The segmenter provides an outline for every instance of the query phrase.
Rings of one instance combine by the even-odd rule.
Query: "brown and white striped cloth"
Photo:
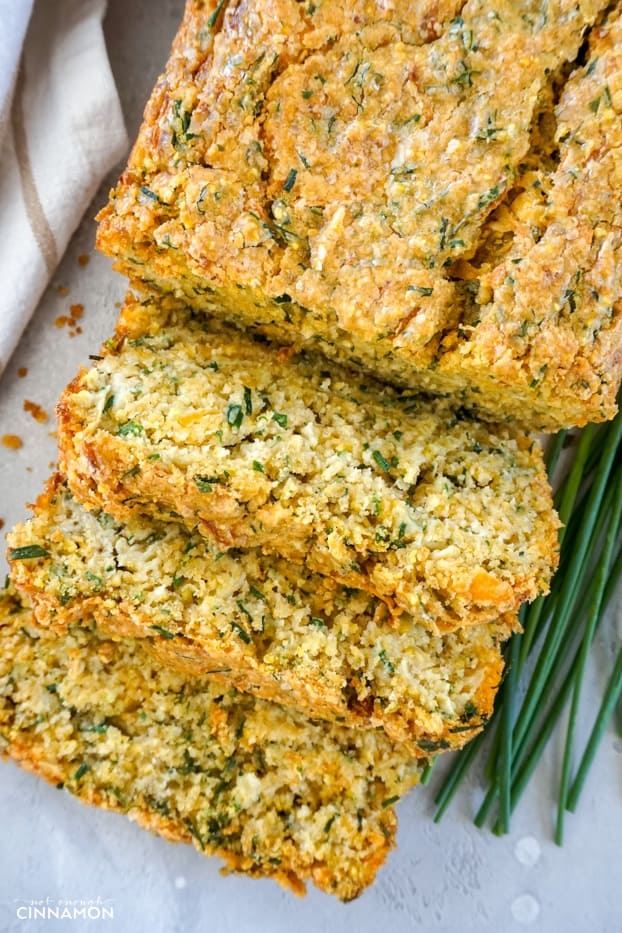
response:
[[[81,218],[104,175],[126,151],[127,141],[119,100],[107,57],[102,28],[106,0],[0,0],[0,372],[4,368]]]

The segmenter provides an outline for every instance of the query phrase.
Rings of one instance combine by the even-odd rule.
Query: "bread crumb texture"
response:
[[[405,613],[392,620],[383,603],[363,591],[348,589],[327,578],[255,550],[225,553],[179,525],[134,518],[122,526],[102,511],[85,511],[58,478],[40,498],[31,521],[14,529],[9,536],[12,578],[31,600],[39,623],[63,633],[71,624],[92,616],[106,636],[141,638],[161,662],[196,677],[205,674],[265,698],[291,705],[313,716],[365,729],[383,729],[394,741],[405,743],[412,756],[462,745],[480,730],[491,714],[503,667],[500,645],[517,624],[514,615],[492,624],[466,627],[446,636],[436,636]]]
[[[166,301],[141,303],[130,298],[120,322],[119,338],[90,371],[83,371],[64,393],[58,406],[61,465],[76,495],[124,520],[140,512],[178,520],[219,542],[222,548],[255,546],[369,592],[410,613],[437,632],[493,619],[546,591],[557,560],[557,521],[538,443],[513,427],[480,423],[447,400],[425,400],[358,377],[322,359],[279,353],[230,330],[209,328],[186,311],[168,313]]]
[[[204,678],[188,678],[160,667],[132,640],[116,643],[98,636],[86,620],[60,637],[37,627],[28,606],[9,588],[0,597],[0,750],[4,754],[87,803],[122,812],[170,841],[192,842],[203,853],[220,855],[230,869],[257,876],[271,876],[301,894],[306,880],[345,900],[355,897],[371,882],[392,845],[397,825],[392,804],[418,781],[421,765],[393,747],[382,734],[314,723],[292,711],[221,687]]]
[[[622,310],[621,203],[614,194],[622,183],[622,23],[619,7],[602,0],[407,2],[231,0],[225,4],[190,0],[165,72],[155,87],[128,166],[100,216],[99,247],[116,258],[120,268],[143,285],[183,296],[199,308],[261,329],[283,341],[310,344],[408,386],[455,395],[487,417],[519,419],[532,427],[550,429],[613,417],[622,370]]]

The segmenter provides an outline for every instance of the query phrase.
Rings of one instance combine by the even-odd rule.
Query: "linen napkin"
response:
[[[0,279],[2,294],[0,309],[0,372],[4,368],[81,218],[104,175],[125,152],[127,140],[122,114],[104,43],[102,21],[107,0],[8,0],[0,0]]]

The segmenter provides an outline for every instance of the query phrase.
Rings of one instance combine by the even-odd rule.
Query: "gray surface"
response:
[[[610,731],[604,743],[576,817],[569,817],[566,846],[560,851],[550,842],[552,786],[560,752],[554,747],[515,817],[511,836],[501,839],[475,829],[468,819],[481,795],[476,779],[439,826],[433,825],[431,792],[420,789],[399,805],[400,827],[397,846],[374,887],[354,903],[345,906],[313,890],[301,902],[271,882],[219,877],[217,861],[203,858],[188,847],[173,847],[142,831],[121,816],[86,810],[73,799],[9,765],[0,765],[0,931],[98,928],[119,931],[213,930],[217,933],[257,931],[331,931],[418,930],[469,933],[482,930],[611,933],[622,930],[622,909],[618,902],[619,842],[622,837],[621,741]],[[25,446],[15,453],[0,448],[0,516],[8,525],[26,516],[24,502],[35,499],[54,459],[53,423],[39,425],[21,410],[25,397],[52,411],[55,398],[81,362],[110,334],[124,285],[107,260],[92,253],[95,211],[103,202],[114,172],[89,210],[0,385],[0,433],[21,434]],[[181,8],[181,0],[111,0],[106,28],[112,62],[121,93],[130,137],[135,133],[144,101],[163,60]],[[16,915],[17,901],[49,898],[53,901],[86,898],[107,900],[114,911],[113,921],[19,921]],[[73,339],[53,322],[73,301],[85,304],[84,334]],[[592,673],[593,682],[602,681],[611,662],[616,624],[614,617],[597,648],[603,669]],[[76,257],[90,252],[90,264],[80,268]],[[58,284],[71,288],[67,298],[57,295]],[[19,365],[30,369],[26,379],[15,376]]]

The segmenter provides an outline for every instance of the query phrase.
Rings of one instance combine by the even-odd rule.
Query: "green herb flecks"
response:
[[[192,117],[192,112],[184,109],[182,100],[178,99],[173,99],[173,129],[171,135],[171,143],[174,148],[186,147],[191,140],[197,138],[197,135],[189,132],[189,128]]]
[[[93,590],[96,592],[100,592],[103,588],[103,582],[100,576],[97,575],[88,570],[86,572],[86,578],[93,586]]]
[[[499,185],[495,185],[481,195],[478,200],[476,207],[476,211],[479,212],[483,210],[499,198],[502,190]]]
[[[79,731],[89,733],[102,734],[106,734],[106,733],[110,725],[106,722],[95,725],[82,725],[79,727]]]
[[[447,233],[449,222],[448,217],[442,217],[439,228],[439,250],[443,251],[445,248],[447,240]]]
[[[228,0],[219,0],[213,12],[208,19],[207,24],[208,28],[212,30],[216,24],[221,13],[227,1]]]
[[[390,468],[390,464],[380,451],[376,449],[372,451],[372,456],[376,464],[385,472],[389,472]]]
[[[231,621],[231,628],[242,641],[246,644],[251,644],[251,636],[244,627],[235,621]]]
[[[250,388],[245,386],[243,390],[244,400],[244,408],[245,414],[249,416],[253,414],[252,396],[252,392]]]
[[[139,436],[145,433],[142,425],[132,419],[121,424],[117,430],[117,436]]]
[[[445,739],[436,740],[418,739],[417,744],[420,749],[425,752],[430,753],[448,749],[450,745],[449,741]]]
[[[464,20],[461,16],[456,16],[451,21],[449,27],[449,36],[459,36],[462,42],[463,48],[467,51],[476,51],[478,46],[474,39],[474,34],[473,30],[467,27]]]
[[[567,302],[570,312],[573,313],[576,311],[576,293],[574,289],[566,289],[562,297],[562,301],[565,305]]]
[[[38,544],[28,545],[11,549],[9,553],[9,560],[12,561],[32,559],[41,558],[50,556],[50,552]]]
[[[199,491],[206,494],[212,493],[214,486],[220,483],[220,478],[218,477],[199,474],[194,474],[193,480]]]
[[[495,139],[501,131],[501,128],[496,126],[492,115],[488,113],[486,124],[476,132],[475,139],[479,141],[489,142]]]
[[[201,188],[199,196],[195,203],[198,213],[203,214],[205,213],[204,206],[205,201],[209,190],[207,184]]]
[[[385,649],[384,648],[379,651],[379,658],[382,663],[389,674],[393,675],[395,672],[395,667],[392,661],[388,657]]]
[[[144,186],[140,187],[140,191],[143,195],[151,200],[159,203],[160,201],[158,195],[149,188]]]
[[[236,429],[240,429],[244,416],[242,406],[238,404],[230,404],[227,409],[226,415],[226,419],[229,426]]]
[[[399,801],[400,797],[399,795],[395,795],[385,799],[381,803],[381,808],[387,808],[393,805]]]
[[[452,84],[462,87],[473,87],[473,78],[481,73],[480,72],[469,67],[465,61],[461,60],[459,64],[459,69],[458,71],[451,80]]]
[[[157,633],[167,640],[171,640],[174,639],[175,635],[165,628],[159,625],[153,624],[148,626],[149,628]]]
[[[292,168],[289,172],[285,181],[283,184],[283,189],[289,193],[293,188],[298,174],[296,169]]]
[[[252,627],[253,619],[251,614],[246,607],[243,601],[238,599],[236,603],[241,612],[246,618]]]
[[[195,824],[191,818],[188,817],[184,819],[184,823],[191,835],[197,842],[201,850],[205,850],[205,843]],[[221,7],[226,0],[221,0]],[[211,19],[214,17],[210,17],[210,21]]]
[[[281,428],[286,429],[288,426],[288,416],[289,415],[277,412],[272,412],[272,418]]]

